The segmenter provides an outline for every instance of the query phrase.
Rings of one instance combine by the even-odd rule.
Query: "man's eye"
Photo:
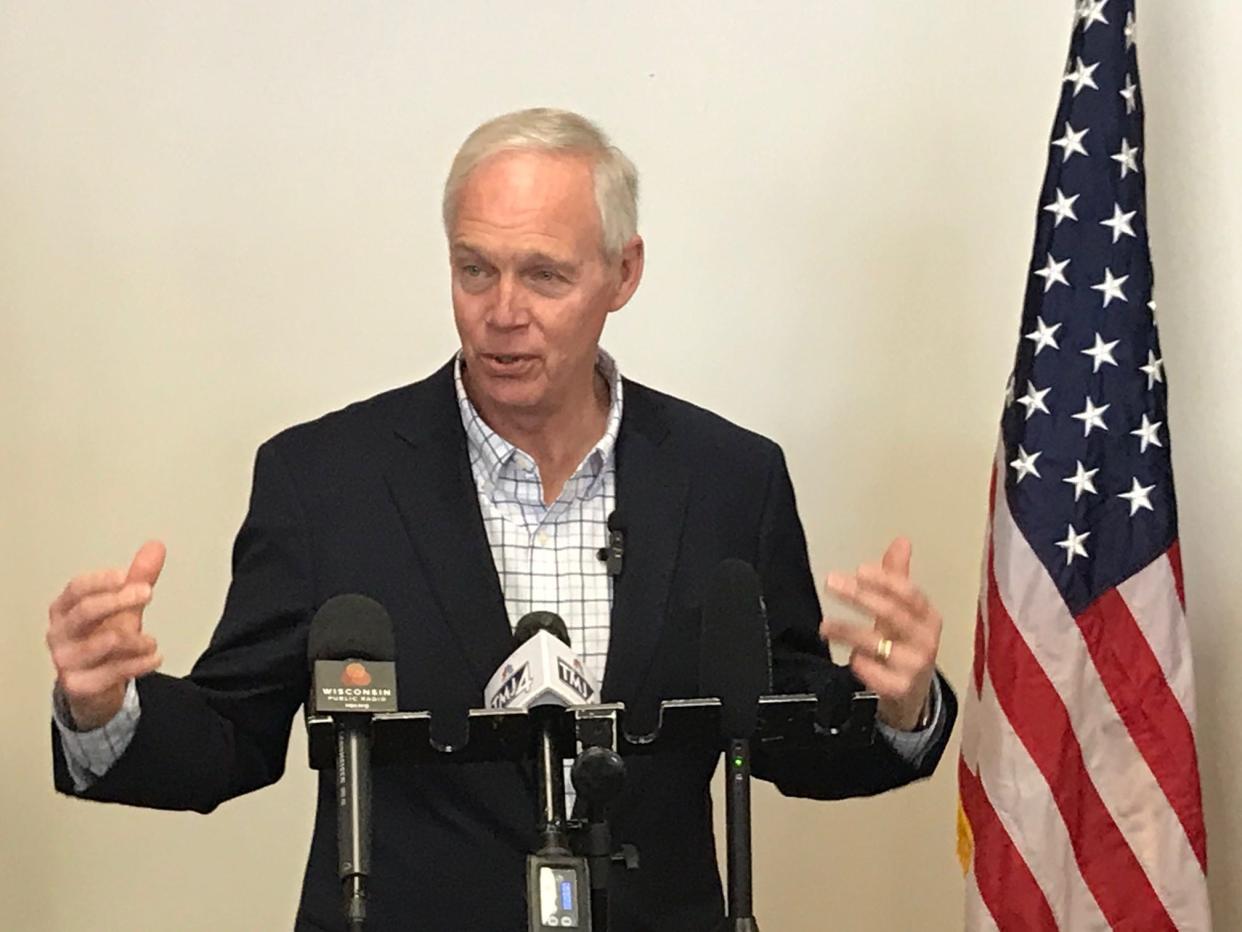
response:
[[[477,277],[482,274],[482,270],[478,265],[472,264],[467,264],[462,266],[462,270],[464,274],[470,277]]]
[[[559,279],[561,277],[551,270],[545,269],[540,269],[535,272],[535,277],[542,282],[551,282]]]

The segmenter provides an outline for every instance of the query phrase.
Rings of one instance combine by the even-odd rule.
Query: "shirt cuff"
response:
[[[937,674],[932,681],[929,697],[930,707],[930,724],[925,728],[918,731],[902,731],[877,720],[876,731],[890,746],[901,759],[915,768],[919,768],[927,754],[938,742],[943,731],[945,715],[943,706],[939,676]]]
[[[58,686],[53,691],[53,719],[60,735],[61,747],[68,770],[77,792],[85,790],[105,775],[126,751],[137,729],[141,709],[135,682],[131,679],[127,686],[122,707],[112,719],[98,728],[87,731],[76,730],[67,700]]]

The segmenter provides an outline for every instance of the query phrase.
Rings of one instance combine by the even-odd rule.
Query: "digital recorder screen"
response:
[[[539,886],[540,896],[540,918],[542,923],[549,928],[560,928],[575,929],[580,927],[578,909],[579,900],[577,893],[578,874],[572,869],[566,869],[543,866],[540,870]]]

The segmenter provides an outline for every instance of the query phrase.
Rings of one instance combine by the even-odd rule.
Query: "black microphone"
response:
[[[615,510],[607,518],[608,537],[606,546],[600,549],[597,553],[598,558],[607,564],[607,574],[614,578],[620,576],[624,565],[624,560],[626,529],[625,522],[619,511]]]
[[[749,739],[756,728],[758,698],[771,689],[771,662],[768,630],[760,582],[755,570],[747,563],[738,559],[727,559],[718,565],[710,578],[702,613],[700,671],[701,693],[721,699],[721,736],[727,739]]]
[[[370,871],[371,843],[371,748],[370,717],[376,711],[396,711],[395,642],[391,620],[382,605],[364,595],[337,595],[324,603],[311,621],[307,653],[312,675],[311,714],[331,714],[335,722],[337,756],[336,775],[338,870],[343,892],[345,913],[349,932],[360,932],[366,917],[366,886]]]
[[[550,611],[539,610],[530,612],[523,616],[515,627],[513,636],[515,648],[520,646],[540,632],[546,630],[565,645],[572,645],[566,624],[560,616]]]
[[[728,906],[725,930],[758,930],[753,914],[753,881],[751,839],[751,738],[756,731],[759,697],[771,688],[771,663],[768,630],[759,577],[750,565],[736,558],[721,562],[710,578],[702,614],[700,676],[701,692],[721,700],[720,730],[727,744],[726,769],[726,801]]]

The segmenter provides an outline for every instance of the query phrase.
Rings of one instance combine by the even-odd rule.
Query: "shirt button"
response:
[[[543,547],[547,547],[550,543],[550,536],[545,532],[540,531],[536,535],[535,540],[538,546]]]

